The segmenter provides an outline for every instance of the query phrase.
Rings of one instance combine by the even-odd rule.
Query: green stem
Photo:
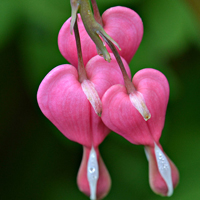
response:
[[[71,7],[72,11],[70,12],[72,12],[71,16],[70,29],[70,33],[73,34],[74,24],[76,20],[77,16],[77,13],[80,6],[80,0],[70,0]]]
[[[79,82],[82,83],[83,81],[83,80],[87,79],[87,76],[83,61],[82,54],[81,45],[79,32],[78,28],[77,19],[77,17],[74,24],[74,30],[76,42],[77,51],[78,59],[78,70]]]
[[[130,94],[136,90],[133,84],[128,76],[127,72],[126,71],[120,56],[118,52],[113,43],[100,32],[99,33],[99,34],[108,45],[113,53],[117,61],[122,73],[124,80],[124,82],[126,89],[128,93],[129,94]]]
[[[80,3],[80,7],[79,9],[82,20],[85,28],[88,34],[92,40],[93,40],[101,54],[103,55],[105,60],[110,61],[110,56],[107,50],[103,44],[102,40],[100,38],[97,33],[97,31],[103,29],[101,25],[95,21],[95,19],[93,15],[89,1],[90,0],[81,0]]]
[[[91,0],[92,5],[93,9],[94,17],[97,22],[103,27],[103,22],[101,17],[100,14],[96,1],[97,0]]]

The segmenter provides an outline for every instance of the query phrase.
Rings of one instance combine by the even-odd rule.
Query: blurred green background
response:
[[[76,184],[76,178],[82,155],[82,146],[68,140],[45,118],[39,109],[36,100],[36,93],[39,85],[45,75],[54,67],[67,62],[61,55],[57,46],[57,36],[60,28],[66,19],[70,17],[70,0],[0,0],[0,70],[1,92],[0,125],[1,129],[0,140],[0,200],[44,200],[89,199],[79,191]],[[144,36],[140,46],[130,65],[132,74],[143,68],[150,67],[158,69],[166,75],[169,81],[171,90],[164,130],[160,141],[165,151],[177,166],[180,172],[180,182],[171,199],[176,200],[200,200],[200,174],[199,170],[200,162],[200,125],[199,121],[200,101],[200,0],[187,0],[97,0],[101,14],[110,7],[120,5],[132,8],[141,16],[144,24]],[[149,187],[148,178],[148,164],[144,154],[143,147],[130,144],[126,140],[112,132],[100,146],[100,151],[112,178],[112,184],[111,191],[105,199],[115,200],[130,199],[145,200],[158,200],[163,198],[153,193]]]

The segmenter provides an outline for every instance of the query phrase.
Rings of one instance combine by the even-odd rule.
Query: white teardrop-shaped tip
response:
[[[149,161],[149,154],[146,148],[144,148],[145,156],[146,154],[147,161]]]
[[[87,166],[87,178],[89,183],[90,189],[90,199],[92,200],[96,200],[96,193],[97,183],[99,176],[99,169],[98,165],[97,156],[94,148],[92,146],[90,153]]]
[[[157,163],[158,167],[158,169],[162,177],[166,183],[168,188],[168,191],[167,196],[171,196],[173,193],[173,185],[171,172],[171,168],[166,156],[165,155],[159,147],[155,144],[155,145],[154,149]]]
[[[98,94],[95,88],[93,83],[89,80],[84,80],[81,84],[82,89],[87,98],[92,106],[94,110],[98,116],[101,116],[102,110],[102,103]]]
[[[138,111],[142,116],[144,119],[146,121],[151,118],[151,115],[145,103],[144,97],[143,97],[142,93],[138,92],[139,91],[135,91],[129,94],[129,98],[132,104]]]

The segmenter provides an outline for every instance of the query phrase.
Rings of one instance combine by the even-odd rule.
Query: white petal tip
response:
[[[148,112],[147,114],[143,116],[144,120],[147,121],[151,118],[151,114]]]
[[[96,191],[97,183],[99,176],[99,169],[98,165],[97,156],[95,151],[93,147],[92,146],[90,153],[87,166],[87,178],[89,183],[90,189],[90,199],[92,200],[96,200]]]
[[[146,148],[144,147],[145,154],[147,159],[148,162],[149,160],[149,154]]]
[[[158,169],[162,177],[166,183],[168,188],[168,191],[167,196],[171,196],[173,193],[173,185],[171,172],[171,168],[166,156],[165,155],[159,147],[155,144],[155,148],[154,149],[157,163],[158,167]]]
[[[146,122],[148,120],[151,118],[151,115],[145,103],[144,97],[143,96],[140,92],[136,91],[135,91],[129,95],[130,100],[132,104],[138,111],[142,116]]]
[[[102,111],[102,103],[98,94],[95,88],[93,83],[89,80],[84,80],[81,84],[82,89],[87,98],[88,99],[96,114],[101,117]]]

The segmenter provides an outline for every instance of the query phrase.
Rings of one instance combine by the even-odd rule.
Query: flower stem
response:
[[[82,55],[81,45],[80,38],[77,21],[77,17],[76,17],[74,25],[74,30],[76,42],[78,57],[78,77],[79,81],[81,84],[82,89],[87,98],[97,115],[100,117],[102,112],[102,104],[99,95],[96,90],[94,84],[89,80],[88,80],[85,67],[84,66]]]
[[[130,94],[136,90],[133,84],[128,76],[128,75],[125,69],[124,65],[118,52],[116,48],[113,43],[100,32],[99,33],[99,34],[108,45],[113,53],[117,61],[122,73],[124,79],[124,83],[128,94]]]
[[[93,9],[94,17],[97,22],[103,27],[103,22],[101,17],[100,14],[96,1],[97,0],[91,0],[92,5]]]
[[[76,20],[77,16],[77,13],[80,6],[80,0],[70,0],[71,7],[72,11],[71,18],[70,29],[70,33],[73,34],[74,24]]]
[[[99,30],[103,30],[102,26],[98,23],[96,21],[93,14],[90,4],[89,0],[81,0],[80,3],[80,7],[79,9],[82,20],[85,28],[88,34],[93,41],[95,43],[98,50],[98,53],[103,56],[105,60],[110,61],[110,56],[102,41],[98,35],[97,32]]]
[[[74,27],[74,31],[75,35],[76,43],[78,58],[78,70],[79,82],[82,83],[83,81],[83,80],[87,79],[86,71],[84,65],[82,55],[81,45],[79,32],[78,27],[77,20],[77,16],[75,22]]]

